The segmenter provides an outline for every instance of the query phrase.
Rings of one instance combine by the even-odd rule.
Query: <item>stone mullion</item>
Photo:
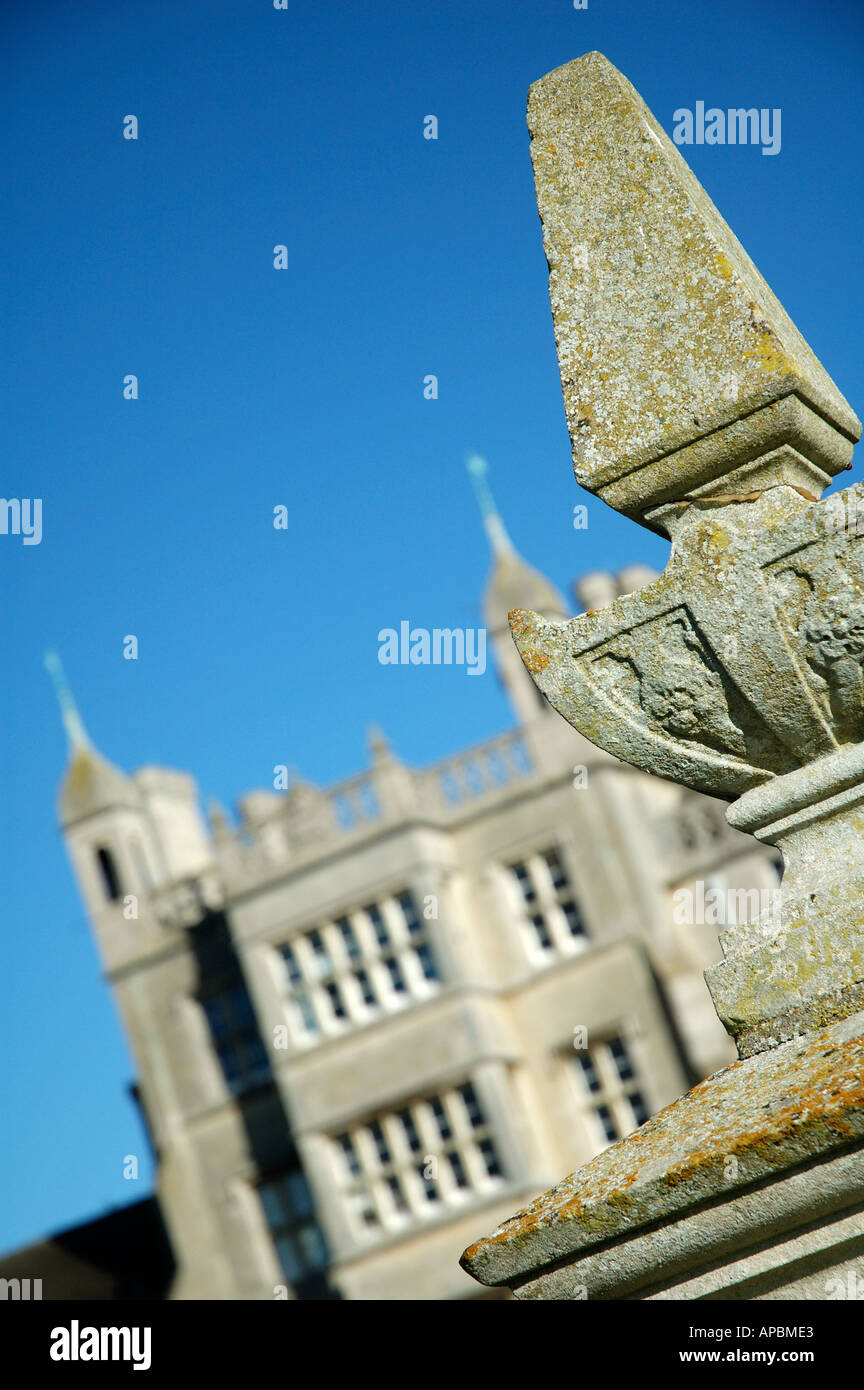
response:
[[[461,1103],[454,1093],[448,1092],[439,1096],[442,1105],[451,1130],[451,1137],[447,1140],[439,1138],[440,1145],[439,1174],[441,1178],[441,1189],[444,1200],[449,1202],[458,1201],[465,1190],[459,1187],[446,1156],[447,1153],[456,1152],[464,1159],[463,1147],[466,1142],[466,1119]]]
[[[476,1192],[484,1190],[490,1184],[491,1180],[487,1170],[485,1161],[479,1149],[479,1142],[486,1138],[494,1138],[490,1135],[488,1126],[471,1131],[470,1138],[466,1139],[458,1148],[463,1161],[471,1190]],[[498,1144],[495,1151],[498,1152]]]
[[[438,1161],[439,1171],[441,1164],[441,1156],[443,1145],[435,1118],[427,1102],[420,1102],[413,1109],[414,1118],[420,1135],[423,1152],[419,1157],[425,1162],[425,1155],[434,1156]]]
[[[360,959],[354,967],[365,969],[370,980],[377,1007],[384,1012],[391,1008],[392,989],[389,974],[383,964],[382,949],[379,944],[372,924],[365,912],[359,910],[348,915],[360,948]]]

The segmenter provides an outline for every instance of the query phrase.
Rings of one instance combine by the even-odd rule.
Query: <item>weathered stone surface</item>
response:
[[[864,484],[815,506],[790,487],[773,487],[745,504],[690,506],[683,513],[667,567],[658,580],[608,607],[557,624],[520,609],[510,614],[514,640],[537,685],[561,715],[602,748],[647,770],[719,795],[735,795],[864,737],[864,535],[848,524],[846,508],[864,513]]]
[[[527,668],[550,703],[588,739],[624,761],[702,791],[733,798],[777,779],[779,805],[799,787],[785,779],[864,740],[864,512],[861,485],[818,505],[823,486],[847,459],[860,425],[684,163],[625,79],[601,55],[591,54],[548,75],[532,88],[528,111],[564,391],[579,479],[610,503],[673,539],[669,564],[656,582],[602,610],[559,624],[518,609],[510,616],[514,639]],[[836,795],[851,778],[845,753],[826,775],[832,787],[807,812],[808,832],[779,815],[757,833],[783,849],[787,873],[782,921],[760,922],[724,935],[725,960],[710,973],[715,1003],[742,1056],[857,1010],[864,1001],[861,890],[864,856],[850,845],[864,820],[845,790],[842,817]],[[827,857],[818,847],[832,837],[857,868],[827,889]],[[807,887],[810,870],[822,867],[818,893]]]
[[[864,1018],[859,1014],[827,1029],[740,1062],[709,1078],[548,1192],[464,1253],[461,1264],[482,1283],[510,1285],[521,1297],[568,1298],[581,1283],[590,1297],[619,1297],[666,1278],[736,1252],[758,1240],[812,1222],[815,1215],[860,1205],[864,1122]],[[859,1210],[852,1224],[855,1236],[864,1238],[864,1221]],[[774,1196],[766,1196],[766,1184],[776,1184]],[[835,1164],[829,1177],[820,1165]]]
[[[720,937],[726,959],[707,974],[717,1011],[744,1056],[856,1011],[864,1005],[864,617],[864,537],[856,523],[864,513],[864,484],[816,505],[790,487],[774,486],[749,502],[693,504],[681,512],[668,567],[654,583],[604,609],[558,624],[517,609],[510,617],[514,639],[528,670],[550,703],[589,739],[630,764],[725,797],[747,793],[728,813],[732,824],[783,850],[785,867],[781,915],[737,926]]]
[[[705,973],[719,1015],[744,1056],[864,1009],[864,745],[857,743],[743,795],[727,812],[729,823],[781,848],[785,863],[781,911],[723,932],[720,938],[726,959]]]
[[[600,53],[592,53],[551,72],[530,88],[528,118],[566,412],[578,480],[618,509],[641,520],[647,508],[690,491],[785,444],[799,457],[786,457],[786,481],[802,481],[816,494],[847,462],[861,431],[859,422],[676,149],[629,82]]]
[[[709,1079],[467,1251],[463,1266],[483,1283],[507,1284],[528,1298],[611,1297],[770,1297],[786,1283],[819,1298],[818,1273],[864,1248],[864,1013],[864,525],[864,487],[818,502],[825,483],[848,461],[860,424],[630,84],[596,53],[545,76],[530,92],[529,121],[563,388],[578,480],[616,508],[673,538],[669,563],[659,579],[605,609],[559,623],[519,609],[509,615],[516,646],[540,690],[572,726],[621,760],[703,791],[738,798],[727,819],[784,851],[782,912],[723,933],[724,960],[707,973],[716,1008],[746,1060]],[[801,1275],[783,1275],[783,1256]]]

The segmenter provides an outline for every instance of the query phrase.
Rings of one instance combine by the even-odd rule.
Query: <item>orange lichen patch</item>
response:
[[[508,616],[508,620],[513,636],[515,637],[531,630],[532,625],[531,620],[532,615],[525,610],[517,609],[509,610]]]
[[[549,655],[537,649],[527,649],[521,653],[523,662],[527,670],[533,674],[538,674],[542,672],[549,663],[551,659]]]
[[[522,1273],[659,1219],[677,1219],[691,1205],[768,1177],[828,1151],[864,1139],[864,1037],[854,1035],[860,1016],[735,1064],[703,1082],[621,1141],[523,1209],[485,1240],[474,1243],[462,1258],[466,1269],[484,1282],[501,1282],[496,1267]],[[736,1159],[735,1176],[728,1177],[728,1159]]]

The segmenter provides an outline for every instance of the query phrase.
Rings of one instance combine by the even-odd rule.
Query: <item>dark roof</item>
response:
[[[42,1301],[73,1300],[161,1300],[167,1298],[175,1269],[175,1263],[157,1199],[152,1196],[0,1258],[0,1279],[40,1279]]]

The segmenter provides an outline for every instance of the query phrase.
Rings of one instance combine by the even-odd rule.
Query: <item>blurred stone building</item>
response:
[[[727,827],[720,803],[635,772],[590,745],[544,704],[510,641],[506,612],[515,605],[566,617],[564,598],[516,553],[486,493],[483,512],[494,561],[483,604],[492,650],[517,726],[421,771],[407,767],[378,732],[371,737],[369,769],[330,789],[295,781],[287,792],[252,791],[241,800],[238,826],[213,809],[206,825],[193,779],[156,766],[125,776],[92,746],[66,690],[60,687],[71,752],[58,803],[62,831],[139,1072],[138,1094],[158,1161],[157,1196],[177,1266],[170,1297],[209,1299],[443,1299],[480,1296],[457,1262],[465,1245],[735,1055],[711,1004],[701,971],[719,956],[716,926],[676,925],[671,895],[683,885],[766,889],[776,885],[775,853]],[[585,576],[575,588],[581,606],[598,608],[651,578],[650,570]]]

